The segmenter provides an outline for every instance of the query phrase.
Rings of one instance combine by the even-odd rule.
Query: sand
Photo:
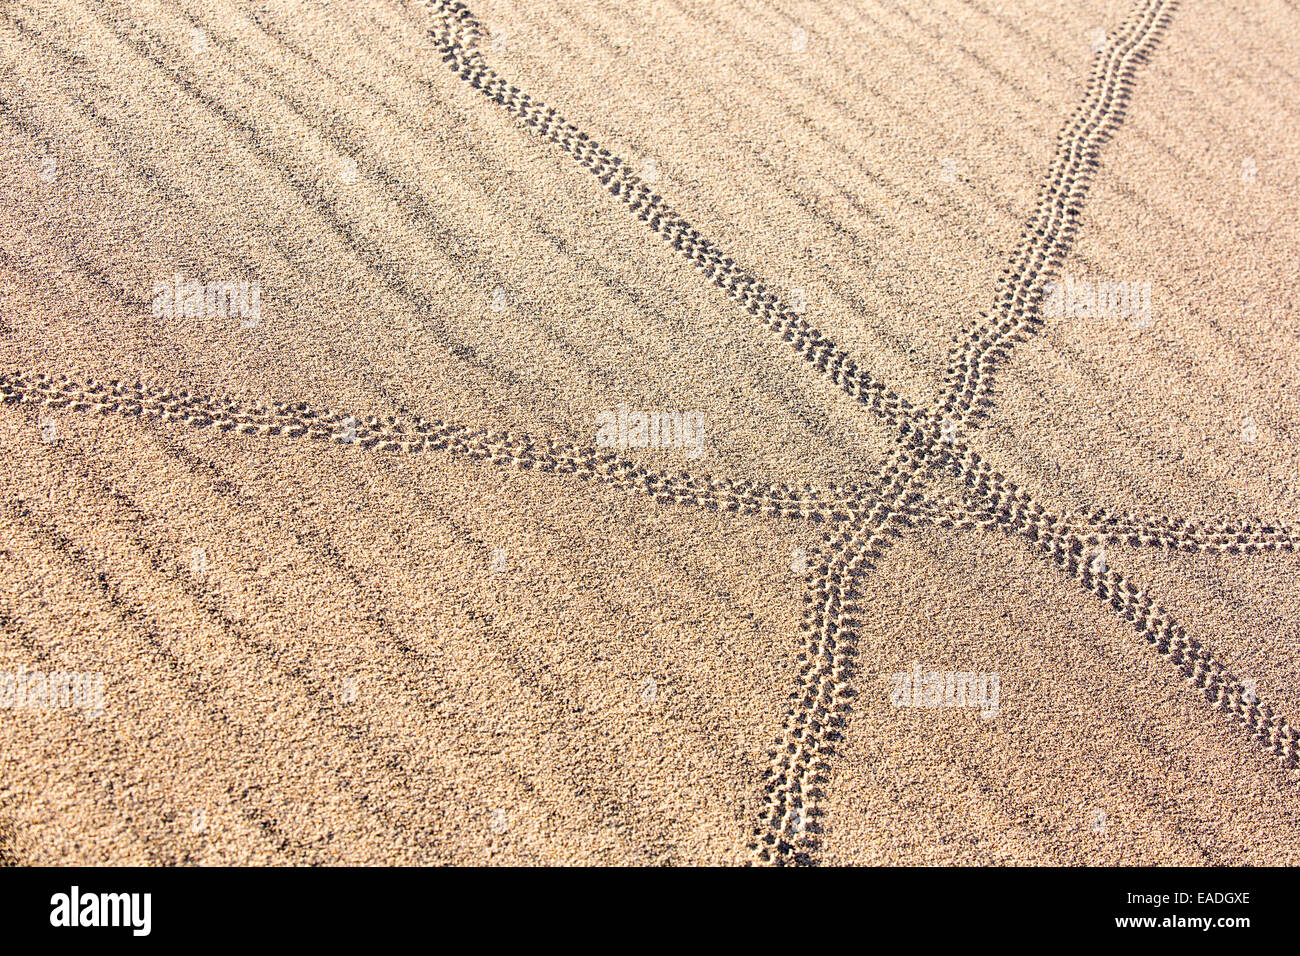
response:
[[[1300,860],[1300,555],[1296,292],[1300,139],[1294,97],[1300,22],[1289,4],[1046,3],[472,2],[472,13],[436,2],[83,2],[10,3],[0,15],[0,288],[5,306],[0,344],[0,864],[1293,864]],[[80,696],[25,691],[69,672]],[[657,415],[653,443],[638,442],[637,412]]]

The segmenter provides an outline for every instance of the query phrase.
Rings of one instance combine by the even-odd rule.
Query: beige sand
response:
[[[0,863],[1295,863],[1300,857],[1300,777],[1294,719],[1300,716],[1300,536],[1300,416],[1294,303],[1300,144],[1294,96],[1300,21],[1290,4],[1047,3],[473,2],[474,21],[438,3],[12,2],[0,15],[0,287],[2,291],[0,676],[69,671],[103,678],[102,709],[41,701],[0,708]],[[596,449],[599,413],[619,409],[703,413],[706,447]],[[998,677],[997,706],[894,707],[894,676],[913,669]],[[260,312],[155,315],[155,284],[256,281]],[[1073,292],[1121,281],[1144,309],[1048,312],[1044,283],[1069,276]]]

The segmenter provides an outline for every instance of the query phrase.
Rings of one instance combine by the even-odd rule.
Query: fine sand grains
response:
[[[990,6],[532,5],[427,2],[203,7],[169,2],[16,8],[0,33],[6,231],[0,273],[9,308],[0,383],[6,446],[2,672],[95,671],[107,677],[102,715],[36,704],[1,713],[0,856],[24,862],[1293,862],[1297,823],[1296,555],[1295,346],[1290,330],[1297,128],[1282,89],[1294,72],[1296,22],[1285,11],[1179,9],[1172,3]],[[623,408],[698,416],[707,438],[698,457],[679,447],[597,447],[597,421]],[[912,670],[996,677],[996,707],[891,705],[890,676]],[[1067,273],[1073,283],[1149,282],[1152,315],[1041,307]],[[257,282],[259,310],[153,308],[158,287]]]

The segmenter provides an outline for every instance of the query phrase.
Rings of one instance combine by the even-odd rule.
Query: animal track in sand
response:
[[[1138,66],[1149,55],[1173,15],[1174,0],[1145,0],[1100,45],[1085,97],[1062,131],[1036,206],[996,290],[993,313],[981,319],[951,355],[944,398],[933,408],[918,408],[869,371],[702,235],[636,176],[626,164],[564,118],[494,72],[477,50],[481,26],[464,4],[442,0],[412,0],[436,18],[431,37],[456,75],[587,167],[613,196],[824,376],[894,429],[899,448],[874,483],[877,491],[855,518],[825,535],[820,566],[810,580],[803,629],[800,681],[764,780],[765,808],[751,848],[758,862],[777,863],[807,859],[815,844],[813,818],[830,748],[847,706],[854,627],[855,580],[899,530],[900,520],[911,514],[953,529],[983,524],[1023,536],[1131,623],[1138,633],[1286,767],[1297,765],[1297,732],[1255,696],[1145,593],[1107,565],[1098,565],[1086,551],[1103,543],[1146,544],[1202,551],[1295,549],[1296,539],[1289,529],[1231,522],[1210,526],[1188,520],[1147,519],[1137,515],[1054,515],[985,463],[961,435],[989,394],[993,372],[1013,345],[1040,326],[1044,285],[1069,252],[1101,147],[1121,123]],[[925,495],[925,485],[945,473],[962,483],[962,501],[943,507]]]
[[[1286,769],[1300,763],[1300,735],[1147,594],[1097,555],[1107,543],[1225,554],[1297,549],[1300,537],[1288,527],[1260,522],[1211,522],[1100,512],[1056,514],[986,463],[969,444],[968,432],[989,402],[993,375],[1013,346],[1041,326],[1044,287],[1068,255],[1102,146],[1120,126],[1136,72],[1170,22],[1174,0],[1142,0],[1097,52],[1085,97],[1063,128],[1037,201],[995,291],[993,308],[960,339],[950,355],[943,396],[933,407],[918,407],[894,391],[689,224],[621,160],[546,105],[504,80],[482,59],[480,24],[463,4],[442,0],[409,0],[430,15],[430,39],[454,74],[589,170],[607,191],[829,381],[891,427],[897,447],[879,472],[864,484],[823,489],[650,471],[604,450],[491,430],[409,418],[361,419],[296,404],[250,407],[208,396],[18,372],[0,374],[0,400],[139,416],[258,435],[315,438],[389,452],[439,451],[514,467],[600,480],[659,500],[741,513],[760,513],[820,522],[829,526],[809,567],[797,685],[761,783],[763,807],[749,846],[757,863],[812,862],[816,856],[820,789],[851,696],[856,600],[862,576],[911,522],[922,521],[945,530],[995,527],[1024,538],[1088,591],[1110,606],[1193,685]],[[942,497],[939,486],[956,480],[957,499]]]

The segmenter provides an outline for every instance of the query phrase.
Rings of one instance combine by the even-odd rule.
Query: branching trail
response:
[[[969,428],[990,396],[993,372],[1015,343],[1040,326],[1043,287],[1070,249],[1101,149],[1122,121],[1138,66],[1150,56],[1172,16],[1173,0],[1143,0],[1104,43],[1082,102],[1064,127],[1033,212],[994,294],[994,308],[967,333],[952,353],[944,395],[932,408],[912,404],[796,312],[649,189],[627,164],[550,108],[496,74],[478,50],[482,27],[465,5],[445,0],[404,0],[415,8],[440,56],[457,77],[586,168],[624,207],[844,393],[891,427],[898,446],[880,472],[860,485],[822,488],[651,471],[602,449],[411,417],[359,418],[299,404],[246,405],[215,397],[117,382],[100,383],[19,370],[0,373],[0,401],[131,416],[254,435],[318,439],[381,452],[421,453],[431,450],[527,470],[575,475],[663,501],[747,514],[764,514],[821,522],[827,526],[808,585],[798,680],[780,737],[762,774],[762,809],[749,845],[755,862],[773,864],[815,862],[819,789],[848,709],[854,643],[859,639],[854,602],[864,574],[906,527],[917,520],[947,531],[994,527],[1023,540],[1131,624],[1140,637],[1285,769],[1300,764],[1298,733],[1280,713],[1261,701],[1145,591],[1109,565],[1100,550],[1105,545],[1149,546],[1172,550],[1244,554],[1298,550],[1300,535],[1288,527],[1263,521],[1209,521],[1102,512],[1056,514],[987,463],[969,443]]]
[[[904,516],[917,513],[915,502],[919,495],[918,464],[902,451],[894,456],[879,476],[885,488],[867,512],[826,537],[819,556],[822,561],[810,577],[802,626],[803,647],[799,657],[798,681],[777,748],[770,752],[763,787],[764,807],[750,847],[755,863],[809,862],[816,848],[818,799],[835,738],[849,708],[853,650],[858,637],[856,595],[862,575],[901,529]]]
[[[556,112],[500,76],[477,49],[483,30],[471,11],[455,0],[412,0],[431,15],[430,37],[453,73],[583,165],[636,216],[835,385],[895,429],[900,449],[882,474],[888,483],[867,504],[867,516],[828,534],[821,549],[826,561],[811,582],[801,683],[764,783],[766,805],[753,847],[760,863],[802,862],[810,859],[814,841],[808,829],[827,749],[822,731],[841,708],[847,663],[835,655],[857,638],[848,622],[852,575],[860,571],[866,549],[895,518],[907,513],[950,528],[992,524],[1025,539],[1136,627],[1138,633],[1288,769],[1297,766],[1297,735],[1284,718],[1265,705],[1136,585],[1086,552],[1105,543],[1146,545],[1222,553],[1295,550],[1297,538],[1289,529],[1262,522],[1146,518],[1138,515],[1055,515],[990,465],[969,445],[966,431],[991,391],[993,372],[1015,343],[1040,326],[1043,288],[1070,250],[1102,147],[1122,123],[1139,65],[1149,57],[1171,21],[1177,0],[1142,0],[1097,53],[1086,94],[1061,133],[1036,206],[995,292],[993,313],[982,318],[952,353],[944,395],[934,407],[918,407],[865,369],[863,364],[801,317],[646,186],[624,162]],[[964,490],[958,504],[941,505],[924,488],[940,472],[955,478]]]
[[[861,502],[872,493],[858,486],[820,490],[813,487],[721,479],[653,471],[603,449],[412,417],[361,418],[297,403],[250,406],[226,399],[134,383],[75,381],[62,374],[0,372],[0,402],[143,417],[252,435],[309,438],[378,451],[412,453],[444,451],[454,455],[511,465],[517,469],[559,473],[597,480],[658,499],[723,511],[828,521],[844,520],[861,510]]]
[[[1147,59],[1172,18],[1176,0],[1141,3],[1107,40],[1095,59],[1087,93],[1058,136],[1057,148],[1040,191],[1039,200],[998,283],[992,312],[985,314],[952,350],[947,375],[947,388],[940,407],[943,415],[962,420],[977,418],[980,403],[987,401],[995,368],[1005,359],[1016,342],[1040,328],[1044,286],[1062,265],[1071,248],[1094,173],[1099,168],[1101,149],[1122,123],[1138,66]]]
[[[866,370],[856,359],[818,330],[779,297],[690,224],[637,176],[630,166],[547,105],[510,83],[487,64],[477,47],[483,35],[479,22],[463,4],[438,0],[413,0],[415,5],[425,8],[435,21],[428,34],[454,73],[484,96],[515,115],[522,123],[566,152],[589,171],[640,220],[705,274],[709,281],[729,295],[766,328],[777,335],[835,385],[893,425],[900,425],[916,416],[911,404]]]

